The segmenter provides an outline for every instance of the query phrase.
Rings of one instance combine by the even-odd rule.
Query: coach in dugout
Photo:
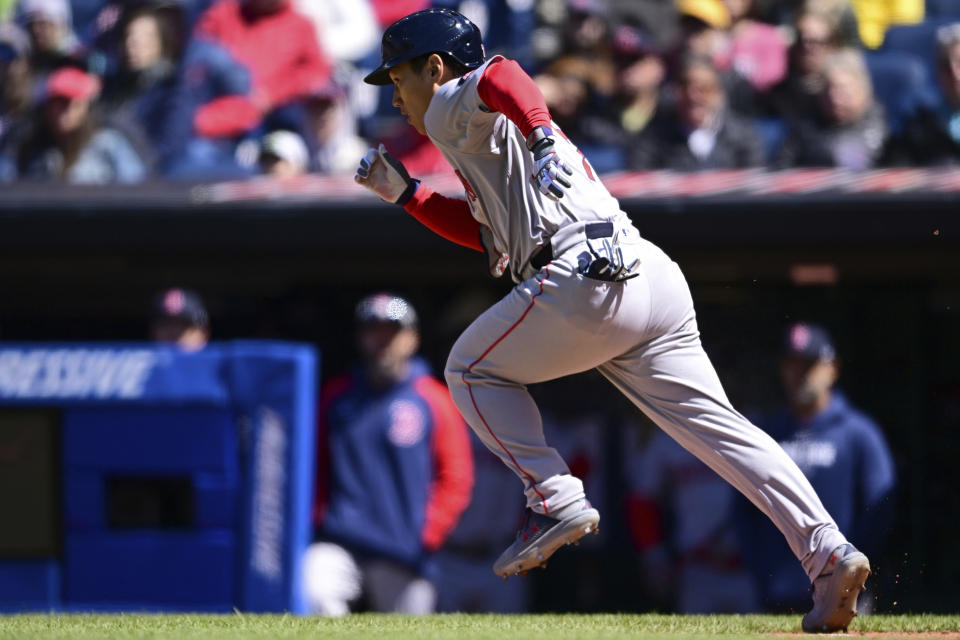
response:
[[[173,344],[185,351],[192,352],[204,349],[210,340],[210,330],[209,315],[202,298],[194,291],[175,287],[161,291],[154,296],[151,306],[149,333],[150,339],[155,342]]]
[[[352,371],[325,383],[319,406],[316,503],[313,511],[317,534],[304,559],[305,593],[310,612],[325,615],[341,615],[357,609],[415,614],[429,614],[436,609],[436,590],[431,581],[434,553],[441,547],[470,500],[474,476],[471,450],[466,427],[443,384],[429,374],[426,363],[415,355],[420,345],[416,312],[407,300],[389,293],[378,293],[362,299],[356,308],[357,342],[362,362]]]
[[[834,388],[839,375],[839,366],[834,345],[828,332],[819,325],[798,322],[786,328],[780,374],[788,405],[771,415],[758,419],[757,424],[777,440],[806,476],[842,531],[850,532],[865,553],[877,552],[892,518],[895,471],[890,449],[879,427],[871,418],[854,407],[840,391]],[[740,524],[744,558],[755,579],[765,609],[778,612],[803,611],[809,599],[809,581],[797,565],[792,554],[760,512],[744,504]],[[869,612],[871,603],[863,593],[860,604],[861,613]]]

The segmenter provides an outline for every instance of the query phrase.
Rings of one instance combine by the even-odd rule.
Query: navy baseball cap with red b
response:
[[[355,311],[355,319],[358,325],[362,326],[374,323],[395,323],[405,328],[416,328],[418,320],[416,312],[411,304],[405,299],[395,294],[386,292],[379,292],[363,298],[358,304]]]
[[[151,316],[154,321],[161,320],[179,320],[193,326],[206,328],[209,324],[209,318],[207,310],[200,296],[194,291],[178,288],[170,288],[155,294],[151,308]]]
[[[785,332],[783,350],[783,355],[800,357],[811,360],[833,361],[836,356],[836,351],[829,333],[824,327],[816,324],[804,322],[797,322],[789,326]]]
[[[479,28],[463,15],[451,9],[443,8],[430,8],[410,14],[396,21],[386,29],[382,37],[380,66],[364,77],[364,82],[375,85],[388,85],[392,83],[389,73],[390,69],[404,62],[428,53],[446,53],[469,70],[476,69],[485,61],[485,53]]]

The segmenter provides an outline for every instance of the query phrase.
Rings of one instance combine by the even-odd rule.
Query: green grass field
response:
[[[228,615],[28,615],[0,616],[0,638],[67,638],[83,640],[89,638],[201,638],[218,640],[254,638],[393,638],[405,640],[537,639],[542,640],[629,638],[706,638],[716,636],[727,638],[756,638],[799,632],[800,616],[679,616],[650,614],[540,615],[439,615],[424,617],[364,614],[335,619],[278,615],[238,614]],[[960,615],[875,615],[854,620],[849,636],[856,637],[865,632],[880,632],[892,637],[905,637],[920,634],[944,638],[960,638]]]

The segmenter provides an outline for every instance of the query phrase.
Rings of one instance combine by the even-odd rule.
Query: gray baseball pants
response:
[[[656,424],[746,496],[776,524],[811,580],[821,572],[833,550],[846,541],[806,478],[777,442],[733,409],[701,344],[691,294],[680,268],[661,250],[630,229],[628,239],[620,243],[628,264],[634,256],[641,259],[637,277],[620,283],[595,281],[576,273],[576,256],[584,249],[574,245],[478,317],[464,332],[453,346],[444,374],[457,408],[479,437],[524,483],[528,507],[546,515],[584,497],[582,481],[571,475],[565,462],[545,441],[540,413],[525,386],[596,368]]]

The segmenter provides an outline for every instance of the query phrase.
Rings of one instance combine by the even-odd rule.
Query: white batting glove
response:
[[[418,181],[411,179],[403,164],[391,155],[381,143],[378,150],[371,148],[361,160],[354,179],[359,184],[370,190],[382,199],[388,202],[403,205],[409,200],[416,188]]]
[[[572,171],[560,158],[554,149],[554,140],[550,136],[554,133],[549,128],[540,126],[534,129],[528,137],[527,142],[528,149],[533,153],[535,162],[534,174],[530,177],[542,194],[552,200],[556,201],[563,197],[563,190],[570,187],[571,183],[564,175],[572,175]]]

